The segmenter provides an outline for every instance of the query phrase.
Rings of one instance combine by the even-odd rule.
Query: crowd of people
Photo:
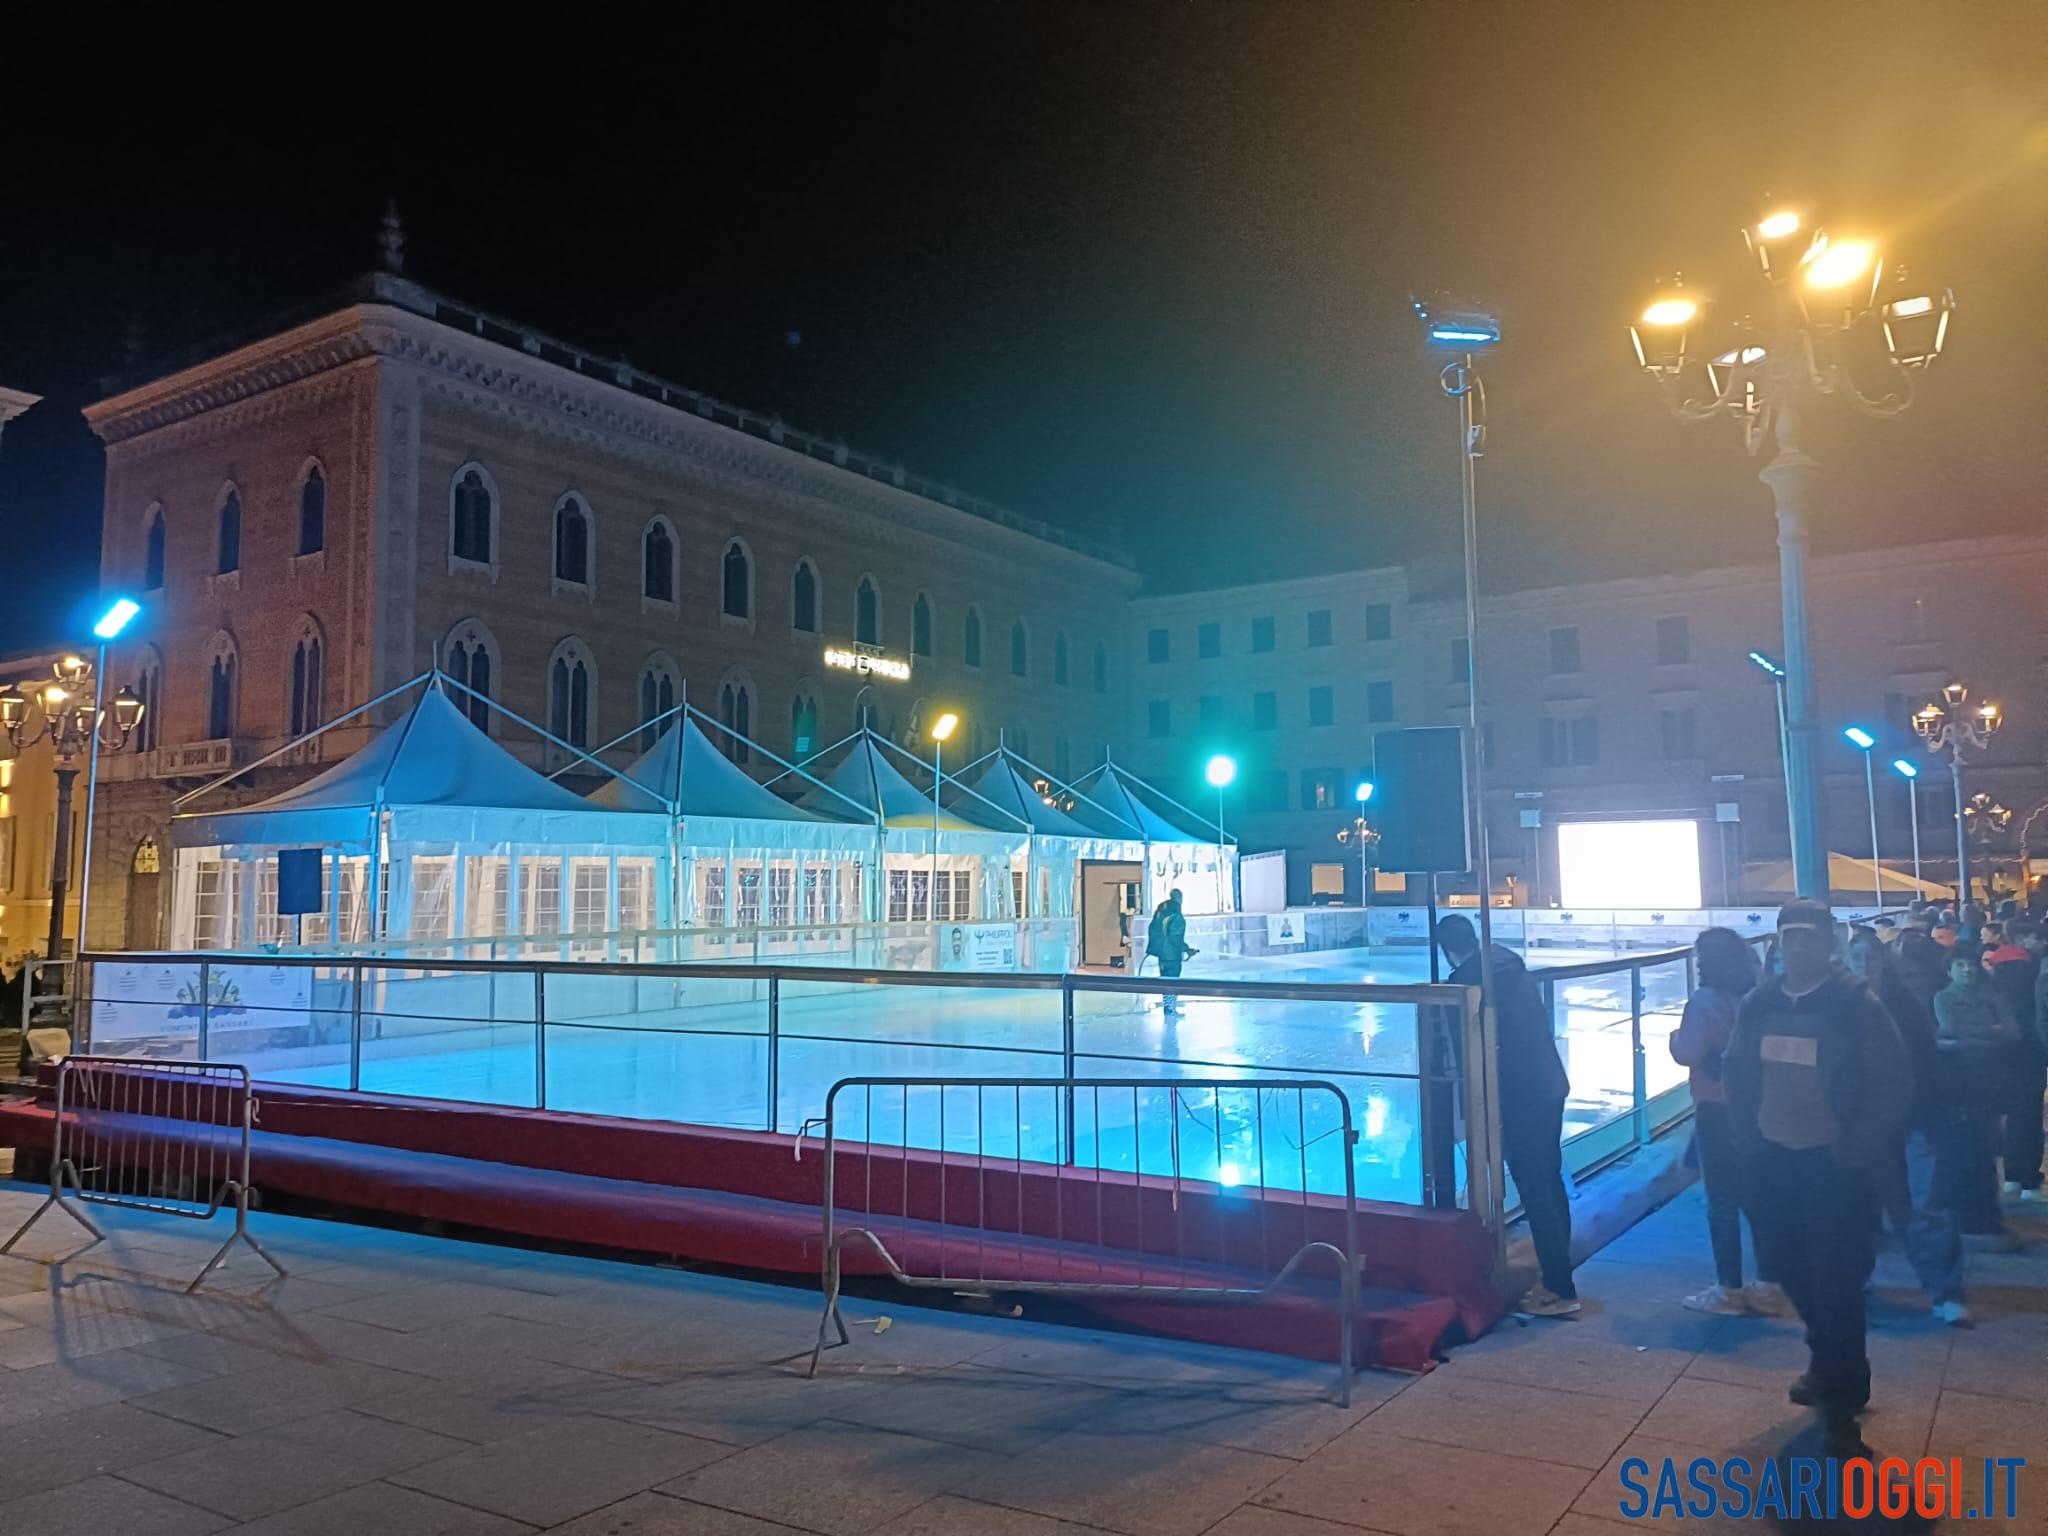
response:
[[[1697,986],[1670,1041],[1673,1057],[1688,1069],[1716,1280],[1684,1304],[1714,1314],[1779,1316],[1795,1310],[1806,1330],[1811,1362],[1790,1396],[1823,1412],[1831,1454],[1861,1454],[1857,1420],[1870,1400],[1864,1300],[1885,1225],[1896,1235],[1937,1319],[1969,1327],[1963,1256],[1968,1245],[2011,1246],[2002,1199],[2043,1199],[2043,1100],[2048,1084],[2048,985],[2042,964],[2048,933],[2016,907],[1915,905],[1903,925],[1884,920],[1844,930],[1821,902],[1797,899],[1780,910],[1775,937],[1759,959],[1732,929],[1709,929],[1695,945]],[[1744,1271],[1743,1219],[1751,1236],[1751,1269]]]

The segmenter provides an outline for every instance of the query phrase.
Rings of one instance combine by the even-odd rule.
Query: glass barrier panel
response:
[[[534,974],[525,971],[449,972],[387,963],[364,966],[360,1088],[368,1092],[525,1106],[538,1104]]]
[[[1552,1030],[1572,1087],[1564,1121],[1566,1138],[1633,1112],[1634,1081],[1630,972],[1625,968],[1610,974],[1545,983],[1540,969],[1533,974],[1552,1001]]]
[[[1415,1076],[1418,1068],[1416,1005],[1408,1003],[1179,995],[1174,1011],[1166,1008],[1167,993],[1094,992],[1075,988],[1075,1049],[1092,1056],[1140,1061],[1178,1061],[1203,1066],[1280,1070],[1313,1074],[1365,1072]]]
[[[90,1046],[96,1054],[164,1059],[197,1059],[202,968],[198,960],[166,962],[103,961],[91,965]],[[14,1027],[19,1020],[7,1020],[7,1027]]]
[[[1672,1058],[1669,1039],[1681,1021],[1687,997],[1688,967],[1682,958],[1642,969],[1643,996],[1641,1029],[1645,1054],[1646,1092],[1654,1098],[1687,1081],[1687,1071]],[[1652,1118],[1653,1130],[1659,1122]]]

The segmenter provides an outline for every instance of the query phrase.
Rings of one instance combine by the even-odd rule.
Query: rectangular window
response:
[[[1470,657],[1469,640],[1461,635],[1451,642],[1450,670],[1449,679],[1454,685],[1467,686],[1470,681]]]
[[[453,935],[453,871],[451,857],[415,856],[412,862],[412,903],[409,935],[416,939],[443,939]]]
[[[1277,693],[1270,691],[1253,694],[1253,720],[1252,725],[1254,730],[1271,730],[1277,728]]]
[[[1220,623],[1210,622],[1199,625],[1197,633],[1198,657],[1202,659],[1213,659],[1221,656]]]
[[[654,894],[654,860],[640,858],[622,858],[617,862],[618,880],[618,931],[639,933],[650,931],[655,927]]]
[[[742,927],[758,927],[762,919],[762,871],[759,865],[739,866],[735,871],[737,879],[735,925]]]
[[[808,864],[804,869],[802,882],[803,922],[808,925],[820,926],[830,922],[830,868]]]
[[[1281,769],[1260,770],[1253,778],[1251,784],[1251,809],[1263,812],[1285,812],[1288,808],[1287,773]]]
[[[1225,721],[1224,700],[1218,696],[1203,696],[1198,701],[1199,724],[1204,732],[1223,729]]]
[[[1165,738],[1171,735],[1171,705],[1169,700],[1151,700],[1147,707],[1148,735],[1153,738]]]
[[[1664,759],[1689,759],[1697,756],[1696,713],[1693,709],[1660,710],[1660,734],[1661,754]]]
[[[1589,766],[1598,761],[1597,718],[1587,715],[1568,717],[1545,717],[1539,723],[1539,757],[1545,768]]]
[[[696,864],[697,882],[697,909],[694,926],[704,928],[722,928],[728,926],[727,901],[727,867],[722,859],[700,861]]]
[[[1659,665],[1680,665],[1691,661],[1690,649],[1689,619],[1685,616],[1660,617],[1656,622],[1657,661]]]
[[[521,864],[521,930],[528,935],[553,935],[562,932],[561,863],[558,858],[524,859]],[[723,918],[724,865],[717,866],[720,922]]]
[[[768,870],[769,925],[776,927],[787,927],[795,921],[796,870],[792,865],[778,863]]]
[[[1311,647],[1326,647],[1332,645],[1332,615],[1329,609],[1309,611],[1307,618],[1307,644]]]
[[[1367,605],[1365,611],[1365,628],[1367,641],[1383,641],[1391,638],[1391,603],[1373,603]]]
[[[468,937],[485,937],[506,934],[509,923],[510,879],[509,859],[485,856],[467,858],[465,929]]]
[[[1254,618],[1251,623],[1251,650],[1255,653],[1272,652],[1275,648],[1275,621],[1271,616]]]
[[[233,947],[231,925],[236,906],[235,896],[240,863],[215,859],[198,863],[195,870],[193,943],[196,949],[219,949]]]
[[[1302,796],[1302,809],[1329,810],[1339,805],[1339,772],[1335,769],[1312,769],[1303,771],[1301,776]]]
[[[1309,689],[1308,702],[1309,724],[1313,726],[1327,726],[1333,724],[1334,701],[1332,688],[1328,686],[1319,686]]]
[[[1574,626],[1552,628],[1549,634],[1550,672],[1554,675],[1576,674],[1582,671],[1579,629]]]
[[[1162,663],[1170,660],[1170,632],[1164,628],[1153,628],[1148,630],[1147,641],[1147,661],[1154,663]]]
[[[1372,723],[1383,723],[1392,721],[1395,717],[1393,683],[1389,680],[1376,680],[1367,683],[1367,720]]]

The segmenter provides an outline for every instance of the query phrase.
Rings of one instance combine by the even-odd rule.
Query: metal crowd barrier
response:
[[[53,1206],[67,1213],[99,1242],[106,1234],[83,1209],[83,1203],[149,1211],[205,1221],[227,1206],[234,1211],[234,1229],[185,1290],[190,1294],[225,1260],[237,1241],[246,1242],[281,1277],[286,1271],[248,1231],[251,1143],[255,1104],[247,1067],[216,1062],[139,1062],[131,1058],[70,1056],[57,1065],[50,1193],[0,1249],[4,1255]]]
[[[909,1287],[985,1296],[1013,1293],[1255,1303],[1294,1280],[1312,1254],[1326,1256],[1336,1265],[1340,1401],[1349,1406],[1359,1279],[1354,1157],[1358,1139],[1348,1099],[1335,1083],[1311,1079],[854,1077],[835,1082],[825,1103],[821,1274],[823,1310],[808,1373],[815,1377],[824,1349],[851,1343],[840,1308],[844,1247],[855,1240],[871,1246],[895,1281]],[[1052,1123],[1037,1130],[1072,1149],[1066,1161],[1043,1161],[1027,1148],[1033,1098],[1049,1107]],[[1343,1166],[1342,1197],[1310,1195],[1310,1158],[1324,1146]],[[901,1136],[892,1143],[875,1138],[876,1091],[900,1095]],[[910,1130],[919,1094],[930,1094],[938,1130],[935,1147],[923,1146]],[[842,1097],[861,1095],[859,1135],[841,1142]],[[972,1119],[946,1131],[947,1100],[972,1094]],[[859,1190],[853,1225],[840,1222],[842,1191]],[[1130,1126],[1105,1120],[1105,1093],[1113,1120],[1129,1094]],[[1164,1198],[1166,1232],[1146,1216]],[[929,1206],[936,1182],[936,1215],[913,1215],[914,1204]],[[1136,1279],[1106,1279],[1111,1263]],[[1329,1101],[1312,1118],[1310,1100]]]

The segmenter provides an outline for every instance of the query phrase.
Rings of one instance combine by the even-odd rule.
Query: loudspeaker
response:
[[[1372,821],[1379,832],[1378,865],[1383,871],[1408,873],[1463,872],[1470,869],[1464,741],[1465,732],[1456,726],[1382,731],[1374,735],[1374,789],[1370,808]]]

